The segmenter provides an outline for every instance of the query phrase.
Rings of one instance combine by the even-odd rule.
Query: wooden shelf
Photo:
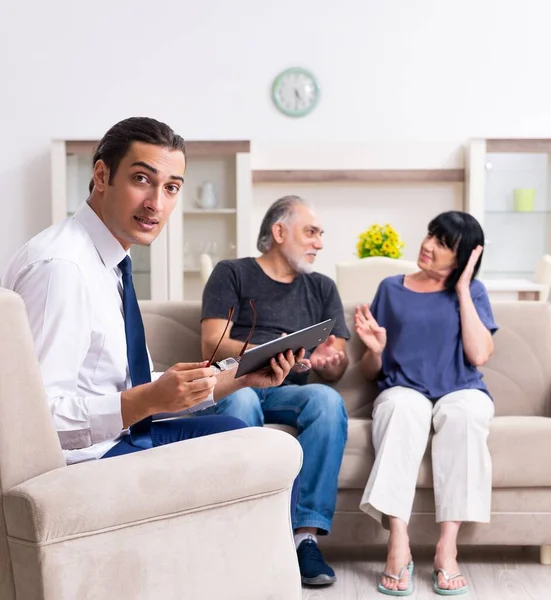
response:
[[[543,215],[547,214],[547,215],[551,214],[551,211],[547,210],[536,210],[526,211],[504,210],[487,210],[484,215],[524,215],[522,216],[529,215]],[[543,220],[542,223],[547,224]]]
[[[244,140],[225,140],[223,141],[189,141],[185,143],[187,157],[194,157],[232,156],[238,153],[246,153],[250,152],[250,141]],[[66,140],[66,150],[67,154],[93,154],[96,146],[99,140]]]
[[[242,140],[235,140],[231,141],[227,141],[192,141],[186,142],[186,153],[191,157],[199,157],[204,156],[208,157],[215,156],[231,156],[240,153],[250,153],[250,141]]]
[[[541,139],[486,139],[486,152],[503,153],[551,153],[551,139],[539,138]]]
[[[69,155],[80,155],[93,154],[96,146],[99,140],[65,140],[66,153]]]
[[[236,209],[232,208],[226,209],[198,209],[184,210],[183,214],[187,216],[189,215],[193,216],[194,215],[204,215],[208,216],[217,215],[232,215],[236,214]]]
[[[253,183],[352,183],[356,182],[369,183],[462,183],[465,179],[465,169],[393,170],[382,170],[252,170]]]

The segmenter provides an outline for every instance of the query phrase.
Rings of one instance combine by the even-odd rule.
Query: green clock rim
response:
[[[307,69],[300,67],[290,67],[279,73],[274,80],[272,86],[272,100],[277,109],[282,113],[290,117],[302,117],[311,113],[316,107],[318,103],[320,94],[320,87],[313,73]],[[297,111],[290,110],[285,108],[280,105],[276,97],[276,89],[283,78],[291,74],[301,74],[305,75],[311,79],[315,88],[315,93],[314,100],[310,107]]]

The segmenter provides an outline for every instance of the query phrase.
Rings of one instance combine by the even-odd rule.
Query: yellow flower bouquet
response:
[[[359,235],[359,239],[357,245],[357,254],[359,258],[379,256],[384,256],[392,258],[400,258],[402,255],[402,250],[405,246],[399,235],[393,227],[389,224],[382,226],[378,224],[374,224],[370,228]]]

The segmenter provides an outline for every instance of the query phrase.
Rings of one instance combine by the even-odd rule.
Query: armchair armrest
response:
[[[297,441],[287,433],[267,428],[248,428],[180,442],[128,455],[63,467],[41,475],[12,488],[3,498],[8,534],[13,537],[31,542],[45,542],[122,527],[142,522],[160,519],[278,492],[291,486],[301,467],[302,451]]]

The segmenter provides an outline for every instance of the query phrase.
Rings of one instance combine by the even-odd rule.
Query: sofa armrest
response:
[[[4,497],[4,508],[9,536],[23,540],[43,543],[69,537],[85,535],[146,521],[155,520],[278,492],[291,486],[301,467],[302,451],[297,441],[287,433],[267,428],[247,428],[172,444],[123,456],[63,467],[36,477],[13,488]]]

